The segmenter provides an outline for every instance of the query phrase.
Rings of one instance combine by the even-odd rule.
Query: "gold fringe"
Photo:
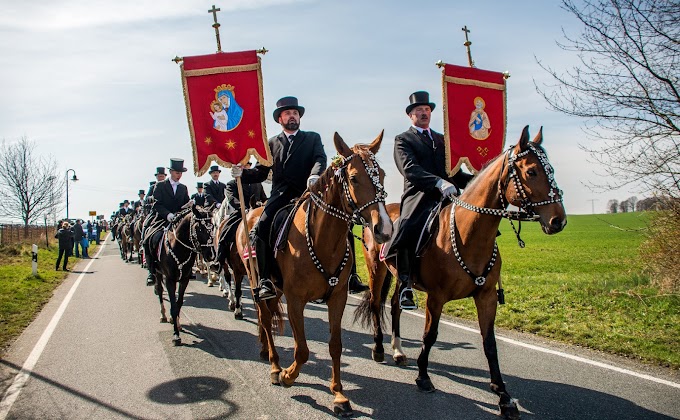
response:
[[[259,62],[256,64],[243,65],[235,66],[219,67],[203,69],[193,70],[188,70],[184,72],[186,77],[192,77],[209,75],[236,72],[241,72],[259,70],[260,68],[260,64]]]
[[[504,84],[500,84],[480,81],[469,79],[460,78],[448,76],[444,75],[444,81],[447,82],[462,85],[468,85],[504,91],[506,88]]]

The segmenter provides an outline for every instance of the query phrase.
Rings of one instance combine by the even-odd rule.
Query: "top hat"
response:
[[[436,105],[429,101],[429,93],[425,91],[418,91],[411,94],[409,98],[410,104],[406,108],[406,114],[410,114],[411,110],[416,107],[422,105],[428,105],[432,111],[434,110]]]
[[[141,188],[138,192],[138,196],[140,194],[146,194],[144,190],[142,189]]]
[[[119,202],[119,207],[123,207],[124,205],[124,204],[122,201],[120,204]]]
[[[184,159],[172,158],[170,160],[170,166],[167,168],[173,171],[180,172],[186,172],[187,170],[188,169],[184,167]]]
[[[124,200],[123,204],[129,204],[130,203],[129,200],[125,199],[127,200]]]
[[[200,181],[198,182],[197,183],[196,187],[197,189],[200,188],[204,188],[204,183]]]
[[[301,117],[304,115],[305,109],[304,107],[298,105],[298,100],[296,97],[288,96],[289,97],[284,97],[278,100],[276,104],[277,108],[273,111],[273,117],[278,124],[279,117],[282,112],[289,109],[297,109]]]
[[[161,174],[166,175],[165,168],[163,167],[157,167],[155,175]]]
[[[216,171],[221,173],[221,171],[217,165],[214,165],[210,167],[209,174],[211,174]]]

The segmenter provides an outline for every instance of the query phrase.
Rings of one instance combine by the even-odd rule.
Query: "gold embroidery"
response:
[[[459,78],[448,76],[444,76],[444,82],[447,82],[462,85],[468,85],[486,88],[505,91],[505,85],[474,80],[469,79]]]
[[[209,75],[226,73],[235,72],[239,72],[259,70],[259,63],[257,64],[253,64],[236,66],[220,67],[204,69],[190,70],[184,71],[185,77],[189,77]]]

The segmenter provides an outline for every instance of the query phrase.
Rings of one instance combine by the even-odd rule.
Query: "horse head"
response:
[[[380,167],[375,157],[380,147],[383,137],[384,129],[371,144],[367,145],[358,144],[350,148],[336,131],[334,138],[334,143],[338,154],[342,157],[342,161],[337,163],[337,171],[344,177],[343,184],[345,199],[356,223],[369,227],[378,243],[383,243],[389,240],[392,234],[392,224],[385,208],[385,199],[387,195],[383,186],[385,172]]]
[[[525,211],[530,215],[537,215],[543,230],[546,234],[554,234],[560,232],[566,225],[566,214],[563,204],[562,192],[558,187],[554,175],[554,170],[548,159],[546,152],[541,145],[543,140],[541,128],[533,140],[529,141],[529,127],[526,125],[518,142],[507,154],[507,172],[505,194],[501,198]]]
[[[196,250],[200,252],[205,261],[209,262],[216,259],[216,253],[214,245],[213,247],[214,231],[215,231],[210,210],[201,207],[194,204],[191,205],[191,222],[190,231],[192,243]]]

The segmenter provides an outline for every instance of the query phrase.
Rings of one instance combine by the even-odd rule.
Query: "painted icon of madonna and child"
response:
[[[240,123],[243,116],[243,110],[235,100],[234,87],[231,85],[225,85],[224,84],[215,88],[215,100],[211,102],[210,106],[211,110],[210,114],[214,121],[213,128],[219,131],[224,132],[231,131]]]

